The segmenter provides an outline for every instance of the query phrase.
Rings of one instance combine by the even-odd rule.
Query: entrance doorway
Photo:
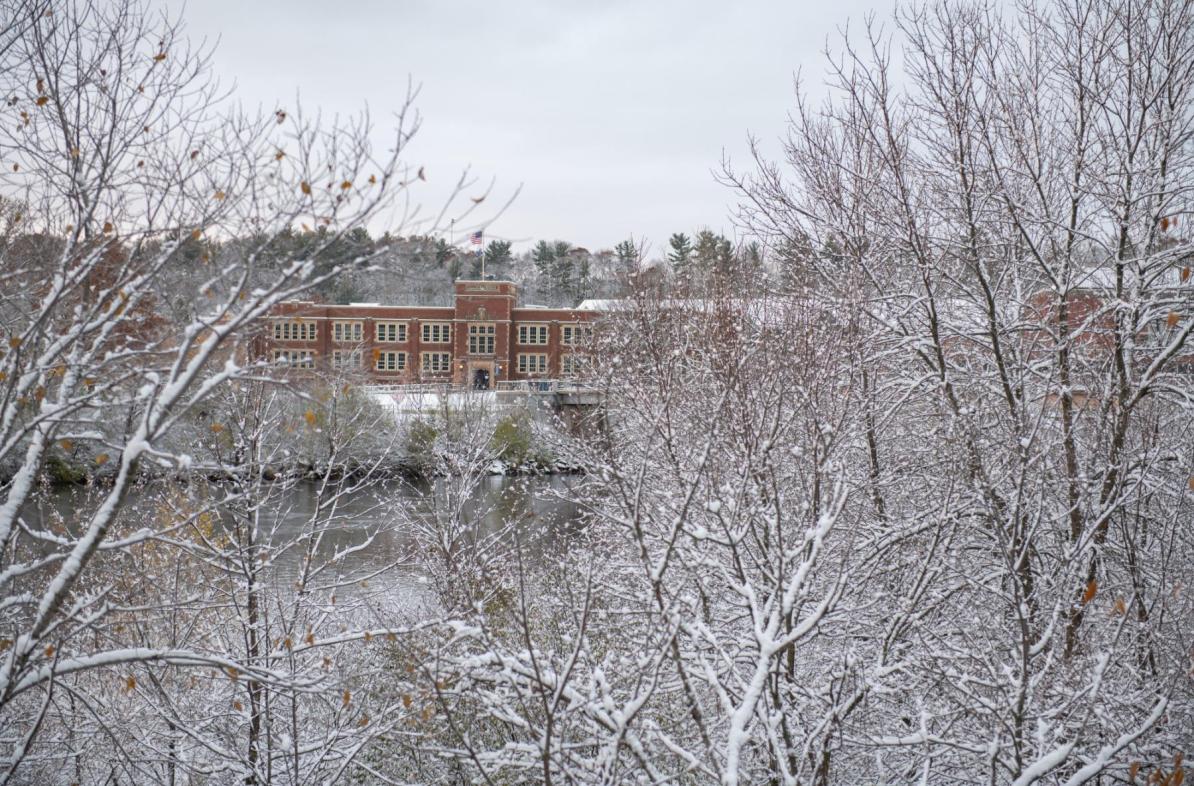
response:
[[[484,368],[478,368],[473,371],[472,382],[472,388],[479,390],[488,390],[490,387],[490,373],[488,369]]]

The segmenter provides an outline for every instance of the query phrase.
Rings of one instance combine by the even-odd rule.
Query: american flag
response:
[[[479,247],[482,245],[483,237],[483,233],[480,229],[470,235],[470,243],[472,246]]]

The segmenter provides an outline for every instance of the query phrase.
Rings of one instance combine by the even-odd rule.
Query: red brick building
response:
[[[357,303],[344,306],[292,300],[278,305],[270,316],[263,343],[263,354],[277,363],[302,368],[361,374],[376,384],[449,383],[489,389],[501,382],[575,376],[581,370],[593,323],[602,314],[596,310],[519,307],[516,286],[512,281],[456,281],[453,307],[390,306]]]

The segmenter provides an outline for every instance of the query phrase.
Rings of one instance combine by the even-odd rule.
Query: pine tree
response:
[[[677,278],[683,280],[688,278],[693,248],[690,238],[683,233],[674,233],[669,240],[670,250],[667,257]]]
[[[512,260],[511,242],[502,240],[492,240],[484,251],[485,259],[486,273],[500,279],[505,276],[504,270],[509,267]]]
[[[714,275],[724,278],[732,274],[735,263],[732,243],[722,235],[703,229],[697,236],[692,256],[692,268],[694,273],[704,276]]]
[[[634,244],[632,239],[628,239],[618,243],[615,247],[614,251],[618,265],[618,270],[629,273],[637,271],[639,258],[639,250]]]
[[[541,278],[546,279],[550,276],[553,262],[556,256],[554,247],[546,241],[540,240],[533,249],[532,253],[532,257],[536,270]]]

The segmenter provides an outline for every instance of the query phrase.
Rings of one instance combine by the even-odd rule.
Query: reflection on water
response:
[[[298,483],[260,512],[258,519],[263,539],[273,543],[271,580],[291,583],[299,569],[305,547],[293,545],[318,521],[322,524],[315,563],[336,558],[335,572],[341,575],[379,570],[397,564],[389,576],[396,589],[420,595],[421,576],[412,529],[416,522],[433,520],[436,494],[442,501],[445,481],[414,483],[387,480],[338,497],[331,507],[325,492],[323,509],[316,511],[320,503],[319,485],[314,482]],[[499,532],[513,525],[530,559],[540,559],[579,520],[576,507],[556,496],[569,480],[563,477],[519,477],[489,476],[475,489],[464,508],[464,518],[482,534]],[[150,484],[130,494],[122,515],[121,529],[128,530],[163,524],[162,515],[167,506],[192,505],[194,500],[213,500],[223,493],[219,484],[177,487],[164,484]],[[29,523],[59,523],[69,531],[80,527],[82,517],[93,509],[101,489],[59,487],[51,490],[21,511]],[[233,517],[228,509],[221,510],[219,526],[232,527]]]

